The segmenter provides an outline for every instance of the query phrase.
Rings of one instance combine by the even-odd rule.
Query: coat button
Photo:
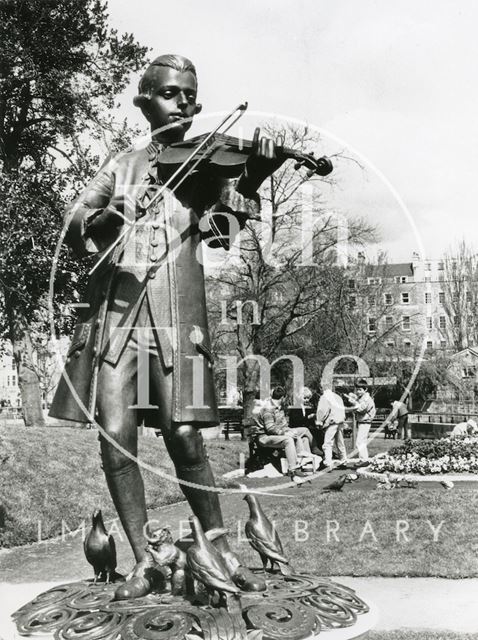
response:
[[[152,247],[157,247],[159,244],[158,240],[152,240],[150,244],[151,244]]]
[[[150,256],[150,258],[151,262],[156,262],[158,260],[158,256],[154,254]]]
[[[67,364],[71,361],[71,357],[67,357],[66,360],[66,364]]]
[[[81,354],[80,351],[76,351],[74,355],[74,357],[78,359],[79,358]]]
[[[156,221],[154,222],[153,222],[151,226],[152,226],[152,228],[156,230],[160,228],[160,223]]]
[[[148,277],[151,279],[154,279],[156,276],[156,271],[151,271],[148,273]]]
[[[97,347],[93,347],[92,351],[93,355],[97,355],[98,350]]]
[[[100,328],[101,324],[100,320],[98,319],[97,321],[96,319],[95,326],[96,329]]]

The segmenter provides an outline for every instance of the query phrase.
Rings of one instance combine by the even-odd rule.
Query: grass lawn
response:
[[[261,501],[270,519],[276,522],[285,547],[295,569],[316,572],[320,575],[477,577],[478,573],[478,493],[473,487],[448,490],[426,488],[379,491],[348,483],[341,493],[322,494],[315,482],[291,490],[293,497],[262,497]],[[115,516],[101,468],[96,431],[65,428],[28,429],[19,426],[0,429],[0,546],[9,547],[36,541],[40,521],[42,539],[61,534],[62,519],[73,530],[97,507],[102,507],[106,520]],[[248,444],[235,438],[226,443],[223,439],[207,441],[207,449],[216,477],[238,466],[240,453],[246,451]],[[246,541],[242,543],[234,533],[244,525],[247,515],[246,504],[238,497],[222,501],[226,523],[231,528],[233,544],[252,567],[261,563]],[[152,509],[182,500],[182,493],[175,483],[144,470],[148,508]],[[140,437],[140,458],[174,476],[174,470],[161,439]],[[394,442],[379,437],[370,444],[371,453],[393,446]],[[441,524],[434,541],[434,531]]]
[[[474,489],[459,489],[451,491],[425,489],[399,489],[392,491],[365,490],[348,484],[341,493],[322,493],[312,484],[294,490],[294,498],[261,497],[260,501],[270,519],[275,522],[294,569],[313,572],[319,575],[388,576],[434,576],[451,578],[478,577],[478,492]],[[233,539],[236,548],[252,567],[260,565],[259,556],[235,535]],[[249,515],[242,507],[239,514],[227,514],[226,524],[236,533]],[[238,516],[243,519],[241,525],[236,524]],[[434,535],[441,522],[441,529]]]
[[[98,431],[68,428],[28,428],[15,426],[0,428],[0,547],[11,547],[36,541],[38,537],[38,523],[41,522],[41,535],[43,539],[61,534],[62,519],[73,529],[97,507],[101,507],[106,518],[114,517],[115,513],[100,465]],[[208,453],[216,477],[239,466],[239,452],[245,450],[245,442],[238,441],[211,440],[207,444]],[[143,471],[149,509],[183,500],[182,494],[177,484],[150,472]],[[152,465],[174,476],[174,469],[161,438],[151,437],[140,437],[139,458]]]

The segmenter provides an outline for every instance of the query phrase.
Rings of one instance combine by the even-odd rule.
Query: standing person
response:
[[[368,392],[367,382],[363,379],[359,379],[355,387],[355,394],[349,394],[346,396],[353,405],[345,410],[355,412],[357,423],[357,429],[356,446],[361,464],[365,466],[369,464],[369,457],[367,444],[368,440],[368,436],[372,421],[376,413],[375,402]]]
[[[150,124],[152,140],[146,148],[135,149],[107,162],[66,214],[67,242],[79,257],[96,254],[99,259],[88,284],[85,304],[69,350],[64,372],[49,414],[54,417],[89,423],[95,416],[102,429],[100,436],[102,466],[110,493],[137,562],[128,579],[115,591],[117,600],[146,596],[154,586],[149,577],[146,552],[147,514],[143,481],[137,461],[138,447],[137,422],[160,428],[184,495],[205,531],[224,526],[217,493],[208,489],[216,486],[199,428],[218,425],[207,318],[201,240],[214,238],[222,247],[227,236],[213,233],[218,212],[230,212],[242,225],[259,214],[258,186],[284,162],[277,155],[274,141],[255,132],[252,151],[238,180],[219,177],[199,168],[163,189],[161,198],[152,199],[167,179],[167,170],[161,162],[161,152],[171,144],[182,141],[201,105],[197,101],[197,75],[193,63],[181,55],[164,55],[155,59],[142,76],[134,101]],[[244,566],[230,548],[225,535],[214,540],[236,584],[245,590],[265,590],[265,581]],[[135,233],[123,235],[123,230],[134,228]],[[196,397],[198,387],[202,393],[199,402]],[[117,243],[115,250],[103,254]]]
[[[331,386],[323,384],[323,392],[318,401],[316,420],[317,425],[322,428],[324,435],[323,447],[324,457],[324,464],[329,469],[333,468],[333,463],[332,454],[334,442],[335,442],[339,452],[340,458],[340,463],[344,464],[347,460],[347,454],[343,434],[343,430],[345,419],[345,410],[342,398],[332,390]]]
[[[407,439],[411,437],[409,429],[408,420],[408,408],[406,404],[400,400],[396,400],[392,402],[392,417],[396,417],[398,421],[398,428],[399,438],[403,439]]]
[[[311,456],[312,435],[306,427],[289,428],[283,405],[285,394],[283,387],[279,386],[273,389],[270,398],[259,405],[254,417],[257,426],[252,429],[253,434],[258,435],[258,442],[264,447],[284,449],[289,468],[288,472],[292,476],[303,476],[301,469],[301,458],[306,458]]]

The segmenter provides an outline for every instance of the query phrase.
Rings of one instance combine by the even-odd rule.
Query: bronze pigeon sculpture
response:
[[[220,605],[224,605],[229,609],[228,603],[231,601],[227,597],[229,593],[236,597],[240,594],[240,590],[232,580],[232,575],[224,559],[219,552],[206,536],[197,517],[191,516],[189,519],[192,531],[193,543],[186,551],[187,565],[192,577],[204,586],[208,594],[210,603],[215,592],[219,593]]]
[[[291,571],[288,560],[285,558],[281,541],[275,528],[264,513],[256,496],[247,493],[244,498],[248,504],[250,512],[250,517],[245,526],[245,533],[247,538],[253,549],[259,553],[265,571],[269,560],[272,571],[277,564],[282,575],[290,575]]]
[[[93,566],[94,572],[94,584],[99,580],[103,580],[107,583],[114,581],[117,562],[115,543],[112,535],[108,535],[104,525],[101,509],[96,509],[93,514],[92,519],[92,527],[85,539],[84,544],[84,550],[87,561]]]

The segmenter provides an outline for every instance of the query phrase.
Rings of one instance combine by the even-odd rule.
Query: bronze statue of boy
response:
[[[183,139],[193,116],[202,110],[197,101],[197,75],[192,62],[179,55],[164,55],[155,59],[142,76],[135,101],[151,125],[152,140],[145,149],[129,151],[109,160],[67,212],[67,242],[79,257],[97,254],[100,259],[130,224],[136,222],[134,234],[111,251],[89,278],[86,297],[88,306],[82,310],[68,354],[65,369],[49,413],[54,417],[91,423],[93,415],[105,434],[100,434],[102,464],[110,493],[137,561],[129,579],[117,589],[117,598],[142,597],[152,589],[144,569],[147,519],[143,480],[137,463],[137,424],[159,426],[173,463],[183,492],[205,531],[224,526],[217,493],[196,487],[215,485],[199,428],[218,424],[207,322],[203,269],[200,261],[201,219],[218,211],[235,214],[241,226],[258,215],[258,186],[280,165],[273,140],[262,137],[256,143],[242,176],[237,180],[215,178],[196,170],[177,188],[168,189],[151,207],[147,205],[163,180],[157,159],[163,147]],[[264,590],[264,581],[244,567],[231,551],[224,535],[214,542],[227,561],[237,585],[247,590]],[[202,403],[193,402],[194,384],[198,361],[202,370]]]

